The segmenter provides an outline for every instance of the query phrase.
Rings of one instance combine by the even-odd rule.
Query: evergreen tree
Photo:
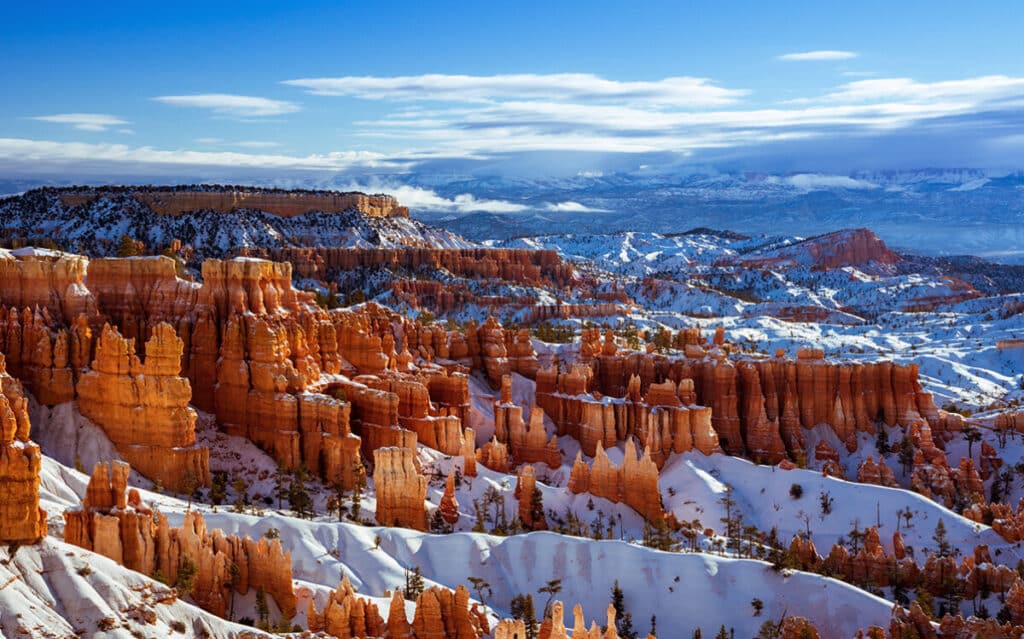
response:
[[[125,234],[120,237],[117,251],[117,257],[131,257],[139,255],[138,245],[132,237],[126,234]]]
[[[230,590],[230,603],[229,620],[234,620],[234,614],[235,594],[240,581],[241,574],[240,569],[237,563],[233,562],[229,566],[229,574],[230,580],[228,586]]]
[[[947,537],[946,528],[942,519],[939,519],[932,537],[937,546],[937,554],[941,557],[947,557],[952,555],[952,547]]]
[[[265,629],[269,626],[269,606],[266,592],[263,586],[259,586],[256,595],[256,609],[259,625],[260,628]]]
[[[306,485],[308,473],[304,465],[300,465],[296,470],[289,485],[288,494],[288,500],[291,508],[301,519],[312,518],[313,512],[313,502]]]
[[[534,603],[532,595],[528,594],[521,594],[515,596],[512,600],[510,606],[510,610],[512,617],[523,621],[526,632],[526,639],[536,639],[539,632],[539,624],[536,617]]]
[[[780,636],[780,626],[771,620],[766,620],[760,627],[755,639],[778,639]]]
[[[694,631],[692,635],[692,639],[702,639],[702,633],[700,628],[699,627],[694,630]]]
[[[930,618],[934,618],[935,614],[934,600],[931,593],[924,587],[922,586],[917,588],[915,592],[916,596],[916,600],[923,610]]]
[[[248,488],[248,484],[243,477],[239,474],[232,483],[232,487],[235,492],[235,499],[232,510],[239,513],[243,512],[245,506],[248,502],[248,497],[247,492]]]
[[[467,579],[472,585],[473,589],[477,594],[477,598],[481,604],[485,604],[484,593],[486,591],[488,595],[492,594],[490,584],[482,578],[478,577],[472,577],[472,576]]]
[[[617,579],[613,585],[611,596],[611,603],[616,613],[616,628],[619,635],[622,639],[637,639],[637,634],[632,625],[632,618],[630,613],[626,611],[624,599],[624,594]]]
[[[352,503],[350,517],[353,521],[358,522],[361,520],[361,506],[362,492],[367,487],[366,471],[365,467],[358,458],[353,465],[353,470],[356,480],[352,495]]]
[[[405,586],[403,589],[403,595],[405,599],[412,601],[416,601],[424,589],[424,581],[421,572],[420,566],[415,566],[412,572],[405,570]]]
[[[715,639],[730,639],[729,634],[724,625],[720,625],[720,629],[716,635],[715,634]]]
[[[289,492],[290,484],[287,479],[287,471],[280,467],[279,467],[274,477],[274,495],[277,501],[277,507],[279,510],[283,508],[283,503],[289,496]]]
[[[551,613],[551,607],[554,597],[562,590],[561,579],[556,579],[546,582],[545,586],[541,587],[537,592],[548,595],[543,612],[543,618],[548,618]]]
[[[181,560],[178,569],[176,587],[182,597],[191,594],[194,588],[197,570],[197,566],[190,556],[186,555]]]
[[[220,505],[226,497],[227,491],[227,474],[223,471],[218,471],[213,473],[211,487],[209,491],[209,496],[210,502],[214,505]]]
[[[968,425],[963,427],[962,431],[965,438],[968,443],[968,457],[973,457],[973,445],[982,439],[982,435],[979,429],[973,426]]]
[[[535,528],[545,520],[544,512],[543,497],[540,489],[535,486],[531,496],[530,509],[530,516]]]

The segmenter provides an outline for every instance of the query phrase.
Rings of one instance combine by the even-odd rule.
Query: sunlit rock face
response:
[[[28,403],[18,382],[6,372],[4,358],[0,353],[0,495],[0,542],[35,543],[47,533],[46,513],[39,506],[39,491],[42,456],[39,447],[30,440],[30,426],[28,414]]]

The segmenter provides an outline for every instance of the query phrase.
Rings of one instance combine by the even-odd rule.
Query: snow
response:
[[[49,537],[38,544],[27,546],[8,546],[0,549],[0,628],[3,637],[57,637],[80,636],[131,639],[141,630],[148,636],[168,636],[228,638],[248,630],[254,638],[271,637],[265,633],[218,618],[174,597],[173,590],[140,574],[129,570],[102,556]]]

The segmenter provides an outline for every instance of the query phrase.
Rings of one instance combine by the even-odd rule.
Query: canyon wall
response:
[[[134,340],[124,339],[115,329],[105,325],[95,346],[95,357],[88,372],[82,375],[77,386],[79,411],[103,429],[117,448],[120,455],[147,477],[175,491],[184,492],[196,486],[207,486],[210,482],[208,449],[196,445],[195,431],[196,411],[188,405],[192,397],[189,381],[179,376],[183,344],[169,324],[161,323],[155,327],[151,338],[146,342],[144,363],[136,353]]]
[[[164,215],[177,215],[191,211],[208,210],[228,212],[238,209],[260,210],[280,217],[292,217],[310,212],[334,213],[354,210],[371,217],[397,217],[408,218],[408,207],[400,206],[394,197],[386,195],[370,195],[356,192],[280,191],[241,187],[210,188],[201,190],[185,187],[179,189],[123,188],[58,189],[59,198],[65,206],[83,206],[100,197],[127,196],[147,206],[155,212]]]
[[[225,534],[219,529],[208,530],[201,514],[195,511],[186,512],[182,527],[170,528],[166,517],[144,504],[135,489],[126,490],[130,467],[123,463],[100,463],[94,468],[82,506],[65,512],[65,541],[103,555],[131,569],[150,576],[158,576],[174,586],[184,563],[190,561],[195,570],[191,597],[200,607],[219,616],[225,616],[232,605],[234,593],[244,595],[251,589],[263,588],[276,602],[283,617],[290,618],[296,613],[296,597],[293,590],[291,554],[283,551],[280,540],[262,537],[258,541]]]
[[[39,492],[42,457],[39,447],[30,440],[30,426],[28,414],[28,403],[18,382],[6,372],[4,358],[0,353],[0,496],[0,543],[34,543],[45,536],[47,530],[46,513],[39,506]]]

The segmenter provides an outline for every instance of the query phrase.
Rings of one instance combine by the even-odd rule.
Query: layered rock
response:
[[[632,508],[649,521],[660,521],[664,516],[658,484],[658,469],[650,456],[650,452],[647,448],[638,460],[634,443],[629,438],[626,442],[622,467],[615,466],[610,460],[600,444],[592,464],[588,466],[578,454],[571,470],[568,488],[574,495],[586,492],[616,503],[624,503]]]
[[[644,447],[650,449],[652,459],[660,466],[672,452],[680,453],[696,449],[707,455],[720,450],[718,435],[713,427],[713,410],[694,405],[695,394],[692,379],[649,384],[643,396],[640,375],[630,375],[620,398],[600,397],[595,394],[587,394],[586,389],[598,375],[589,368],[578,367],[562,374],[553,368],[542,369],[537,376],[536,402],[554,421],[559,435],[568,434],[578,439],[585,454],[594,456],[599,445],[607,448],[634,434]],[[610,348],[615,345],[606,340],[604,344]]]
[[[357,595],[346,575],[338,586],[329,596],[322,610],[318,610],[311,599],[307,615],[308,629],[313,632],[323,632],[335,637],[359,638],[384,636],[387,626],[376,604]]]
[[[426,510],[424,505],[426,498],[427,480],[420,472],[416,462],[416,450],[408,448],[387,447],[374,450],[374,467],[373,478],[376,497],[376,519],[379,524],[389,526],[401,526],[423,531],[427,530]]]
[[[547,530],[547,524],[542,507],[535,495],[539,491],[536,486],[536,472],[532,466],[526,465],[519,469],[514,495],[518,502],[518,512],[520,520],[528,530]]]
[[[293,590],[290,553],[284,552],[279,539],[269,540],[264,537],[255,542],[248,537],[226,536],[218,528],[208,532],[202,515],[194,511],[187,512],[182,527],[170,528],[166,517],[143,504],[134,488],[125,495],[130,466],[122,463],[108,464],[102,463],[95,466],[82,507],[65,512],[65,541],[104,555],[134,570],[152,576],[159,576],[171,584],[176,584],[183,562],[190,561],[195,569],[191,596],[200,607],[220,616],[226,616],[234,592],[244,595],[251,588],[262,588],[274,599],[284,617],[291,618],[296,613],[296,597]]]
[[[516,463],[544,463],[554,469],[560,468],[562,460],[556,436],[548,438],[544,423],[544,412],[535,404],[531,408],[528,427],[523,421],[523,408],[511,402],[511,376],[503,376],[500,398],[493,405],[495,428],[495,436],[497,440],[508,445],[513,459]]]
[[[78,384],[79,408],[82,414],[103,428],[122,456],[146,476],[176,490],[183,490],[187,484],[208,485],[210,481],[207,448],[196,446],[195,437],[196,411],[189,406],[191,388],[188,379],[179,376],[183,344],[169,324],[158,324],[146,345],[145,361],[141,362],[135,352],[134,340],[127,340],[107,324],[96,344],[96,356],[89,371],[82,376]]]
[[[28,403],[18,382],[6,373],[4,357],[0,353],[0,494],[0,543],[34,543],[47,534],[46,513],[39,506],[39,492],[42,457],[39,447],[30,440],[30,426],[28,414]]]
[[[10,374],[21,380],[26,388],[42,404],[53,405],[73,400],[75,395],[75,378],[88,360],[91,347],[91,331],[87,324],[77,321],[71,330],[64,328],[53,328],[55,321],[47,310],[12,307],[8,308],[0,307],[0,352],[7,352],[7,366]]]
[[[446,480],[445,489],[438,507],[442,519],[448,526],[454,526],[460,520],[459,505],[455,490],[455,482],[456,478],[454,473],[450,473]]]
[[[387,269],[395,272],[427,270],[432,271],[444,270],[457,277],[487,279],[549,287],[567,285],[573,281],[574,273],[572,265],[562,260],[556,250],[409,247],[399,248],[356,248],[326,247],[306,248],[286,247],[280,248],[240,249],[238,254],[294,264],[298,277],[322,280],[334,280],[340,274],[358,269]]]
[[[489,469],[499,473],[507,473],[511,472],[512,465],[510,461],[508,446],[499,441],[494,437],[491,441],[486,443],[476,451],[476,461]]]
[[[861,483],[867,483],[881,485],[889,487],[899,487],[893,471],[886,463],[884,458],[880,457],[877,464],[874,459],[870,454],[858,468],[857,475],[857,481]]]
[[[0,250],[0,306],[45,310],[52,317],[60,319],[69,326],[81,314],[92,316],[96,314],[96,302],[91,291],[83,284],[89,260],[83,256],[49,251],[24,249],[16,251]]]
[[[163,215],[178,215],[188,212],[209,210],[226,213],[239,209],[252,209],[287,218],[310,212],[334,213],[354,210],[371,217],[408,217],[408,208],[399,205],[394,197],[387,195],[369,195],[357,192],[313,191],[290,191],[268,190],[255,187],[233,186],[214,188],[198,188],[193,186],[152,188],[140,187],[107,187],[58,189],[60,201],[66,206],[84,206],[101,197],[127,196],[147,206],[156,213]]]

